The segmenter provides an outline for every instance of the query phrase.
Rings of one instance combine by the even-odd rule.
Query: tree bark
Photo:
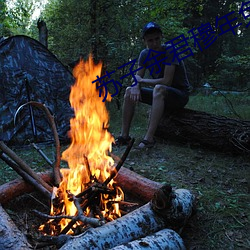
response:
[[[162,119],[158,127],[155,136],[168,140],[174,140],[180,142],[188,143],[192,145],[196,145],[199,144],[210,149],[215,149],[223,152],[250,153],[250,121],[246,121],[214,115],[203,112],[188,109],[184,109],[175,113],[166,115]]]
[[[170,229],[164,229],[155,233],[140,239],[124,244],[115,247],[110,250],[146,250],[144,249],[151,250],[159,250],[163,249],[174,250],[184,250],[186,249],[183,242],[182,238],[174,231]]]
[[[144,203],[149,202],[152,198],[154,194],[154,193],[163,185],[158,182],[153,181],[138,174],[126,168],[122,167],[115,178],[114,179],[123,190],[125,192],[125,196],[127,192],[128,193],[137,199]]]
[[[11,250],[23,250],[32,249],[27,240],[24,236],[17,228],[13,222],[5,211],[0,204],[0,249]]]
[[[37,27],[39,30],[39,42],[43,44],[47,49],[48,45],[48,30],[45,22],[39,18],[37,22]]]

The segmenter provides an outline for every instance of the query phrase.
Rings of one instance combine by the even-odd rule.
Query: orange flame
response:
[[[81,59],[79,63],[74,69],[73,74],[76,80],[74,85],[72,86],[70,96],[70,102],[73,109],[74,109],[75,115],[70,121],[71,129],[69,133],[72,140],[71,145],[62,154],[62,159],[68,162],[70,171],[62,171],[63,176],[63,180],[60,185],[59,189],[63,194],[63,199],[65,206],[60,213],[73,216],[78,212],[73,202],[68,201],[67,189],[73,194],[76,195],[85,190],[93,178],[102,184],[109,176],[114,167],[114,160],[108,155],[111,151],[112,143],[114,139],[108,131],[109,121],[109,115],[107,110],[105,104],[99,96],[99,92],[96,88],[96,84],[91,83],[101,74],[102,63],[95,65],[91,56],[86,62]],[[104,209],[101,213],[105,214],[106,207],[105,194],[101,198]],[[123,192],[119,188],[116,199],[123,200]],[[120,215],[119,208],[116,203],[114,206],[114,213]],[[67,220],[62,220],[61,230],[68,224]],[[111,97],[109,93],[106,100],[111,101]],[[109,187],[114,183],[111,180]],[[52,209],[52,214],[56,212]]]

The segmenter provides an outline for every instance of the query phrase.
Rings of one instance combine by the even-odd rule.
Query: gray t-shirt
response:
[[[175,65],[175,71],[171,87],[173,87],[182,90],[186,90],[188,91],[190,86],[183,61],[182,60],[179,64],[178,58],[174,57],[174,53],[170,53],[170,49],[168,50],[168,46],[164,44],[162,46],[162,51],[157,53],[154,57],[151,50],[147,48],[141,51],[138,62],[139,66],[145,67],[145,68],[149,70],[151,75],[154,79],[161,78],[165,75],[164,74],[165,65]]]

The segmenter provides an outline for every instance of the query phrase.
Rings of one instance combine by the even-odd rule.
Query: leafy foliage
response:
[[[76,0],[51,0],[47,4],[40,18],[46,21],[49,32],[49,48],[66,66],[81,56],[86,58],[91,51],[96,61],[103,61],[103,70],[113,71],[130,60],[137,58],[140,51],[144,46],[141,36],[141,30],[144,24],[150,21],[154,21],[160,24],[163,30],[164,37],[163,43],[183,34],[188,38],[188,43],[195,55],[186,59],[189,70],[190,79],[194,87],[199,87],[206,81],[210,81],[213,85],[230,89],[240,88],[245,89],[249,84],[249,58],[250,46],[247,42],[250,38],[249,29],[245,28],[249,20],[245,20],[239,12],[242,2],[227,0],[193,0],[175,0],[171,1],[155,0],[136,1],[128,0],[114,0],[84,1],[80,3]],[[38,1],[24,0],[16,0],[16,6],[7,12],[5,1],[0,2],[2,6],[0,14],[1,22],[0,30],[3,35],[18,34],[27,34],[37,39],[36,20],[30,20],[35,7]],[[216,19],[232,11],[236,11],[232,17],[237,17],[237,22],[243,23],[234,31],[238,33],[234,36],[231,31],[218,37],[216,41],[208,48],[201,51],[194,42],[189,31],[194,28],[198,28],[203,24],[210,23],[218,36],[219,28],[216,24]],[[120,77],[125,72],[116,70],[116,78]],[[125,79],[122,86],[129,84],[130,79]]]

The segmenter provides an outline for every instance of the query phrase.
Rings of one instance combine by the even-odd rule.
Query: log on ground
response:
[[[164,249],[173,250],[184,250],[186,249],[183,241],[179,234],[177,234],[174,230],[168,229],[163,229],[153,234],[128,243],[117,246],[111,249],[112,250],[146,250],[144,249],[151,250],[166,250]]]
[[[25,250],[32,249],[24,235],[20,232],[9,216],[5,211],[0,204],[0,249],[11,250]]]
[[[22,179],[16,179],[12,181],[11,181],[0,186],[0,202],[1,204],[5,204],[9,202],[11,200],[26,193],[30,193],[36,190],[35,189],[31,184],[29,184]],[[43,173],[38,173],[38,176],[44,181],[48,183],[51,183],[53,180],[53,176],[52,172],[45,172]]]
[[[211,114],[204,112],[196,111],[188,109],[183,109],[172,114],[164,115],[156,131],[155,136],[161,138],[168,140],[173,140],[186,143],[193,145],[199,144],[208,148],[225,152],[246,153],[250,153],[250,121],[239,120]]]
[[[116,181],[126,194],[127,192],[133,195],[134,197],[139,199],[143,203],[149,202],[152,198],[156,190],[162,186],[161,184],[148,179],[126,168],[122,167],[115,178]],[[24,194],[25,193],[29,193],[35,190],[30,184],[21,179],[17,179],[12,181],[11,181],[0,186],[0,203],[5,204],[9,201],[15,198]],[[51,171],[47,171],[49,172],[38,173],[38,176],[46,182],[51,184],[53,181],[53,175]]]

